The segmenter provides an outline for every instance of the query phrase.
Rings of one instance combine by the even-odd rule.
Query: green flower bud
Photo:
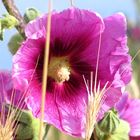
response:
[[[5,17],[1,18],[0,17],[1,27],[3,29],[10,29],[14,27],[19,24],[18,20],[14,17],[8,14],[4,14],[3,16]]]
[[[13,56],[15,53],[16,53],[20,46],[22,41],[24,40],[22,36],[21,35],[17,33],[18,34],[13,35],[10,40],[8,44],[9,51],[10,51]]]
[[[104,118],[95,126],[95,132],[94,137],[96,137],[96,139],[101,140],[129,140],[129,134],[130,128],[128,123],[123,120],[119,119],[119,118],[116,111],[114,110],[110,110],[110,111],[106,113]]]
[[[120,123],[120,122],[117,112],[115,110],[111,110],[106,113],[104,118],[99,122],[97,126],[101,129],[100,130],[107,134],[113,133],[118,127]]]
[[[40,14],[40,12],[34,8],[31,8],[27,9],[24,15],[24,19],[26,22],[27,23],[32,20],[33,20],[39,16]]]

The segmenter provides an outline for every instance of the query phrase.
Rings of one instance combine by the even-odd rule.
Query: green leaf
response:
[[[16,136],[16,140],[23,140],[32,139],[33,137],[33,131],[32,127],[29,126],[25,124],[21,123],[20,123],[18,128]]]
[[[39,134],[40,120],[36,118],[35,119],[30,111],[23,110],[19,110],[21,111],[21,117],[17,120],[19,124],[18,130],[16,134],[16,139],[19,140],[28,140],[26,139],[38,140]],[[43,134],[45,133],[45,126],[43,130],[44,131]]]
[[[14,17],[8,14],[4,14],[2,19],[1,17],[0,19],[1,25],[1,29],[10,29],[14,27],[19,24],[18,20]]]
[[[0,40],[3,40],[3,36],[5,28],[6,29],[10,29],[16,26],[17,24],[18,26],[18,20],[14,17],[8,14],[4,14],[2,19],[1,17],[0,20]]]

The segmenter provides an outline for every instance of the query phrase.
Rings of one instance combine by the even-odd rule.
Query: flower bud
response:
[[[106,113],[104,118],[95,126],[95,133],[94,138],[95,137],[99,140],[129,140],[129,134],[130,128],[128,123],[123,120],[119,119],[119,118],[116,111],[114,110],[110,110],[110,111]]]
[[[98,128],[99,126],[100,130],[107,134],[113,133],[118,127],[120,123],[120,122],[117,112],[115,110],[111,110],[106,113],[104,118],[98,123]]]
[[[27,23],[32,20],[33,20],[39,16],[40,14],[40,12],[34,8],[31,8],[27,9],[24,15],[24,19],[26,22]]]
[[[22,36],[21,35],[17,33],[18,34],[13,35],[10,40],[8,44],[9,51],[10,51],[13,56],[17,51],[20,46],[22,41],[24,40]]]

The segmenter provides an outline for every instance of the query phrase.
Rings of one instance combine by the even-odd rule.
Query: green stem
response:
[[[45,133],[43,137],[43,140],[45,140],[47,136],[50,126],[49,124],[46,124],[45,131]]]
[[[19,22],[19,23],[16,27],[16,28],[21,35],[25,38],[25,33],[24,32],[25,26],[25,22],[18,9],[15,4],[14,0],[2,0],[3,4],[10,15],[14,16]]]

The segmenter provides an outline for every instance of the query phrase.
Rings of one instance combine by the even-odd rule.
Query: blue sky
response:
[[[106,17],[116,12],[122,12],[126,14],[132,21],[135,21],[136,19],[136,11],[134,5],[134,0],[74,0],[74,5],[79,8],[86,9],[90,9],[90,10],[98,12],[101,16]],[[5,32],[4,37],[4,41],[2,42],[0,42],[0,69],[11,69],[12,65],[12,57],[7,48],[7,45],[8,41],[10,38],[16,31],[17,30],[13,29]],[[23,14],[26,9],[30,7],[34,7],[41,11],[42,13],[46,13],[47,12],[47,8],[48,0],[26,0],[15,0],[16,3],[22,14]],[[66,8],[70,7],[70,1],[68,0],[53,0],[53,9],[60,11]],[[1,0],[0,1],[0,18],[2,14],[6,12],[5,9],[2,4]]]

